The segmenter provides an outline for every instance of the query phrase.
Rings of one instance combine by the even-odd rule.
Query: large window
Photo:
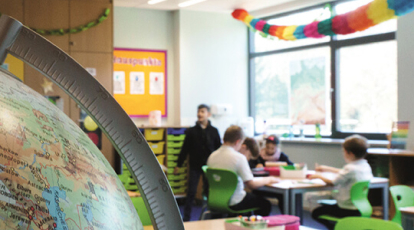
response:
[[[306,39],[295,41],[283,41],[262,36],[257,33],[250,33],[250,111],[256,122],[256,132],[261,133],[265,125],[268,132],[281,134],[293,131],[298,136],[300,128],[304,130],[304,135],[315,135],[315,124],[319,123],[321,127],[321,134],[330,137],[344,137],[352,133],[359,133],[372,138],[381,139],[385,138],[384,133],[390,132],[392,123],[397,119],[397,50],[395,37],[396,25],[396,20],[391,20],[365,31],[343,36],[326,37],[321,39]],[[270,24],[279,25],[300,25],[307,24],[315,20],[323,20],[330,17],[330,12],[324,5],[299,11],[271,17],[266,19]],[[370,2],[365,0],[332,3],[332,9],[337,14],[343,14]]]

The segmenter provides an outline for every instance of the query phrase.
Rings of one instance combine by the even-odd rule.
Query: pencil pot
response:
[[[297,165],[293,166],[292,165],[286,166],[281,166],[280,169],[280,177],[283,178],[291,178],[300,179],[304,179],[306,178],[307,170],[307,165],[305,164],[301,165]]]

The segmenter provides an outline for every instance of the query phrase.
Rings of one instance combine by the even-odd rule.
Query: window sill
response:
[[[344,139],[320,138],[322,139],[310,138],[280,138],[281,143],[294,144],[312,144],[333,145],[341,145],[344,141]],[[389,141],[383,140],[368,140],[368,144],[372,147],[387,147]]]

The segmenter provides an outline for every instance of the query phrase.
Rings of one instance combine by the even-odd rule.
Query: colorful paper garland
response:
[[[266,21],[255,18],[243,9],[237,9],[233,11],[232,15],[234,18],[243,22],[247,25],[268,35],[274,36],[284,40],[294,40],[308,38],[321,38],[325,36],[331,36],[339,34],[343,35],[365,30],[382,22],[404,15],[413,11],[414,9],[414,0],[375,0],[363,6],[362,6],[355,10],[341,15],[337,15],[322,21],[315,21],[307,25],[297,25],[287,26],[269,25]]]

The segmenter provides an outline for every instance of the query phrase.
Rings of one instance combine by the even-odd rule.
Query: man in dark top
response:
[[[221,146],[221,140],[217,129],[213,127],[208,119],[211,116],[209,107],[202,103],[198,108],[197,116],[198,120],[195,126],[187,129],[185,139],[177,162],[177,166],[174,170],[174,174],[178,174],[179,167],[181,167],[189,154],[189,162],[190,170],[188,184],[188,188],[183,220],[188,222],[191,218],[191,214],[192,204],[195,197],[200,176],[203,175],[203,183],[204,191],[207,191],[207,181],[201,167],[207,163],[207,160],[211,153],[216,150]]]

